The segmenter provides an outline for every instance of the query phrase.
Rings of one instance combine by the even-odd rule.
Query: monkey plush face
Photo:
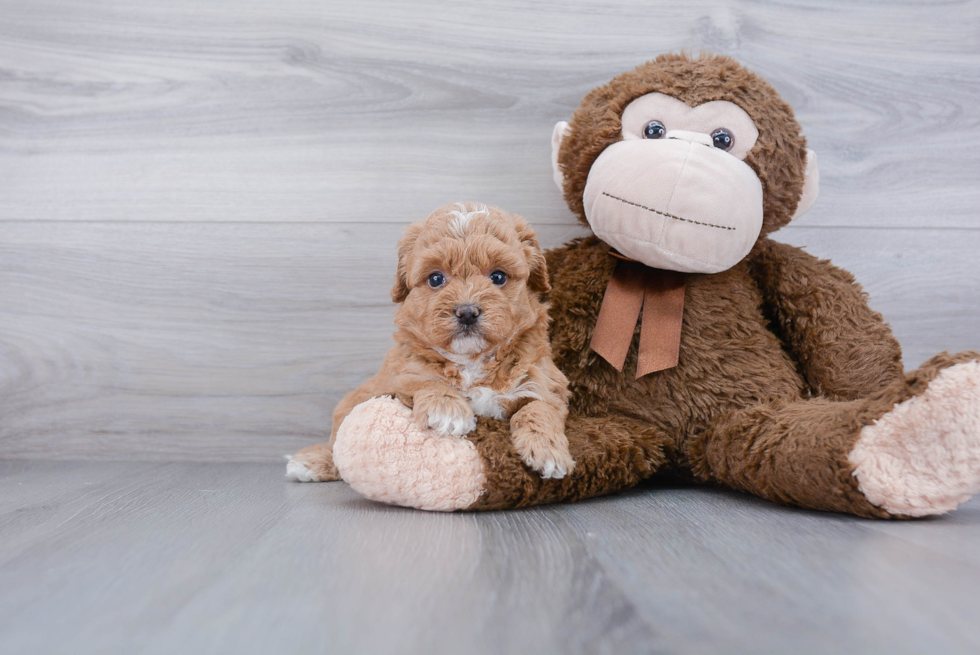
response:
[[[556,178],[573,210],[578,211],[598,237],[625,255],[655,268],[696,273],[714,273],[728,269],[748,255],[761,233],[772,231],[807,209],[817,194],[816,157],[808,151],[791,111],[770,86],[728,58],[665,55],[589,93],[569,123],[558,123],[552,140]]]

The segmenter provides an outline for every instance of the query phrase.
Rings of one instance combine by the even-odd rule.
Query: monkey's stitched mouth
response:
[[[691,223],[696,225],[720,229],[733,231],[737,228],[727,226],[717,225],[703,222],[678,216],[652,208],[613,195],[603,191],[602,194],[603,195],[628,205],[634,206],[665,217],[675,220]]]

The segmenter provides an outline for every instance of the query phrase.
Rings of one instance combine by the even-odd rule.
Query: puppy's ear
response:
[[[410,225],[406,228],[398,244],[398,261],[394,285],[391,292],[392,300],[396,303],[403,303],[411,291],[407,278],[408,270],[408,257],[414,249],[417,240],[423,226],[421,221]]]
[[[538,242],[536,233],[525,220],[518,218],[515,227],[522,244],[529,269],[528,287],[536,293],[548,293],[551,289],[547,269],[546,261]]]

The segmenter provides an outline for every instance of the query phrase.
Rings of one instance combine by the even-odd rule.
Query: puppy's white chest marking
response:
[[[504,404],[521,398],[540,399],[536,386],[532,383],[521,382],[505,393],[495,391],[488,387],[477,386],[469,389],[464,392],[475,414],[490,418],[501,419],[508,418]]]
[[[471,387],[475,382],[482,380],[485,375],[486,356],[480,356],[474,355],[468,356],[455,353],[436,348],[437,352],[450,361],[456,364],[461,381],[461,390],[465,391]]]
[[[475,382],[481,380],[484,376],[484,362],[478,358],[475,358],[457,363],[462,383],[463,390],[469,389]]]
[[[460,392],[470,401],[470,405],[476,415],[491,418],[501,419],[508,418],[505,404],[524,398],[540,400],[541,396],[539,388],[535,383],[527,381],[526,375],[516,381],[507,392],[499,392],[485,386],[472,386],[483,379],[486,374],[485,367],[488,356],[466,356],[437,349],[440,354],[457,365],[460,378]]]

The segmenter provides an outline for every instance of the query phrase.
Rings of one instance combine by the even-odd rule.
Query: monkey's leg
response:
[[[374,398],[354,408],[340,430],[334,448],[335,460],[344,480],[364,496],[382,502],[437,511],[501,509],[553,502],[572,501],[626,489],[651,475],[664,463],[669,442],[654,427],[622,417],[601,418],[569,418],[565,426],[570,450],[576,464],[574,471],[563,479],[544,479],[522,462],[512,442],[506,421],[480,420],[476,430],[465,438],[438,435],[433,431],[420,429],[412,419],[411,409],[389,398]]]
[[[483,461],[487,490],[469,510],[501,509],[559,502],[570,502],[625,490],[654,475],[666,462],[675,444],[654,426],[619,415],[601,418],[568,416],[564,431],[575,466],[569,475],[561,479],[545,479],[525,465],[511,443],[505,424],[493,421],[480,424],[473,440]]]
[[[949,512],[980,489],[980,361],[979,353],[963,353],[953,356],[943,353],[868,399],[841,402],[819,399],[774,402],[725,415],[692,444],[690,455],[696,476],[779,502],[820,510],[840,511],[867,517],[911,517]]]

